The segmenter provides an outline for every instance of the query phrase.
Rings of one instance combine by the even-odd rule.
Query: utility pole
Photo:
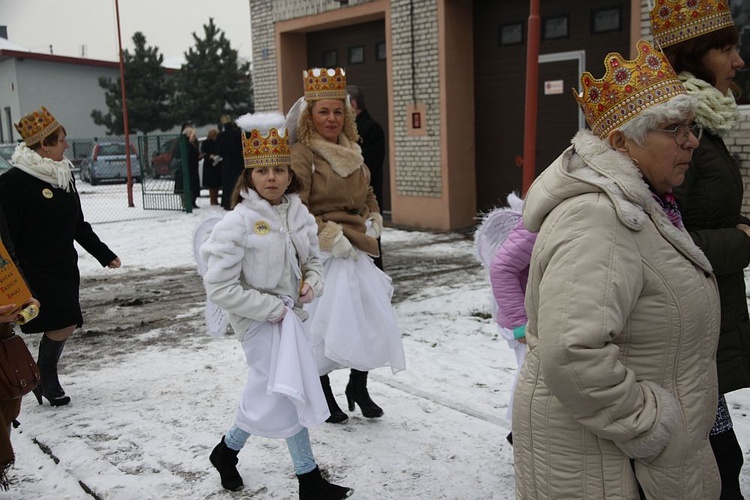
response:
[[[525,98],[524,133],[522,188],[524,196],[533,182],[535,175],[535,159],[538,99],[537,93],[538,83],[538,68],[540,37],[540,19],[539,0],[530,0],[530,14],[528,22],[528,35]]]
[[[125,147],[126,153],[125,157],[126,161],[127,181],[128,207],[134,207],[132,187],[133,188],[129,134],[128,111],[126,97],[125,77],[123,53],[122,47],[119,11],[119,5],[118,0],[115,0],[115,4],[117,27],[118,42],[119,48],[119,63],[122,98],[122,106]],[[141,174],[143,177],[143,170]]]

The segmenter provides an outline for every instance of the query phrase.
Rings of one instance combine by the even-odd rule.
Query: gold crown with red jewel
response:
[[[651,24],[655,45],[662,47],[667,47],[704,34],[734,25],[728,0],[656,0],[654,7],[650,13]]]
[[[25,143],[29,146],[33,146],[48,136],[57,129],[60,125],[52,114],[43,106],[40,109],[32,112],[23,117],[15,127]]]
[[[346,81],[345,70],[342,68],[314,68],[303,71],[304,90],[305,100],[310,101],[329,99],[345,99],[347,94],[346,89]]]
[[[247,114],[238,118],[236,123],[242,130],[242,140],[244,163],[244,168],[253,168],[283,166],[291,166],[291,156],[289,144],[289,135],[285,126],[285,120],[283,115],[277,112],[262,112],[253,114]]]
[[[583,73],[580,80],[582,89],[580,94],[573,89],[574,96],[584,113],[586,120],[593,132],[601,138],[606,138],[612,130],[618,128],[647,108],[667,101],[676,95],[686,93],[685,89],[663,53],[644,40],[637,42],[638,57],[633,60],[627,60],[617,53],[609,53],[604,60],[606,71],[602,79],[596,79],[588,72]]]

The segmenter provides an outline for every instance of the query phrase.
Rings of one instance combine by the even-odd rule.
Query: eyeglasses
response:
[[[702,138],[703,128],[701,125],[695,123],[690,125],[686,124],[682,124],[670,129],[650,129],[654,131],[664,132],[673,134],[675,143],[679,146],[683,146],[688,140],[691,133],[699,140]]]

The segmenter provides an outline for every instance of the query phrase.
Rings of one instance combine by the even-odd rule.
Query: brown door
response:
[[[537,176],[545,169],[570,145],[570,141],[579,128],[579,121],[578,106],[573,96],[571,88],[578,88],[577,80],[579,76],[578,59],[561,61],[540,63],[539,68],[538,97],[538,117],[537,121],[535,173]],[[561,85],[562,93],[556,93]]]
[[[507,193],[522,190],[522,168],[519,164],[523,154],[526,56],[528,35],[529,0],[474,0],[475,134],[477,211],[484,211],[506,203]],[[629,49],[630,0],[541,0],[540,5],[542,32],[540,55],[582,51],[586,54],[586,69],[599,78],[604,72],[603,60],[606,53],[614,51],[627,54]],[[578,60],[544,63],[539,66],[539,91],[535,172],[539,173],[565,149],[578,128],[578,108],[569,88],[578,86]],[[619,23],[610,24],[608,30],[595,31],[593,21],[602,10],[610,12],[614,8],[619,14]],[[544,95],[544,82],[563,80],[563,93]]]
[[[345,67],[348,84],[362,87],[366,100],[366,106],[373,119],[380,124],[384,131],[386,139],[386,152],[383,168],[383,199],[378,201],[383,211],[390,213],[390,175],[388,145],[389,134],[387,76],[385,37],[385,22],[381,20],[338,28],[307,33],[307,58],[309,67]]]

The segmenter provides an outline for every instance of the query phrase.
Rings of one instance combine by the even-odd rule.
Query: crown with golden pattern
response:
[[[596,79],[588,72],[584,72],[581,77],[582,93],[578,93],[573,89],[574,96],[584,113],[586,120],[593,132],[601,138],[606,138],[612,130],[618,128],[647,108],[667,101],[676,95],[686,93],[685,89],[663,53],[644,40],[637,42],[638,57],[633,60],[627,60],[617,53],[609,53],[604,60],[606,71],[602,79]]]
[[[654,7],[650,13],[651,24],[655,45],[662,47],[667,47],[704,34],[734,25],[728,0],[656,0]]]
[[[346,99],[346,81],[345,70],[341,68],[325,69],[327,68],[313,68],[308,70],[303,70],[303,75],[305,98],[307,101],[311,101],[327,99]]]
[[[60,125],[52,114],[43,106],[41,108],[23,117],[15,127],[25,143],[29,146],[35,145],[55,131]]]
[[[289,135],[285,126],[285,117],[279,112],[260,112],[253,114],[247,114],[238,118],[236,123],[242,130],[242,140],[244,163],[244,168],[251,168],[285,166],[291,166],[291,155],[289,145]]]

